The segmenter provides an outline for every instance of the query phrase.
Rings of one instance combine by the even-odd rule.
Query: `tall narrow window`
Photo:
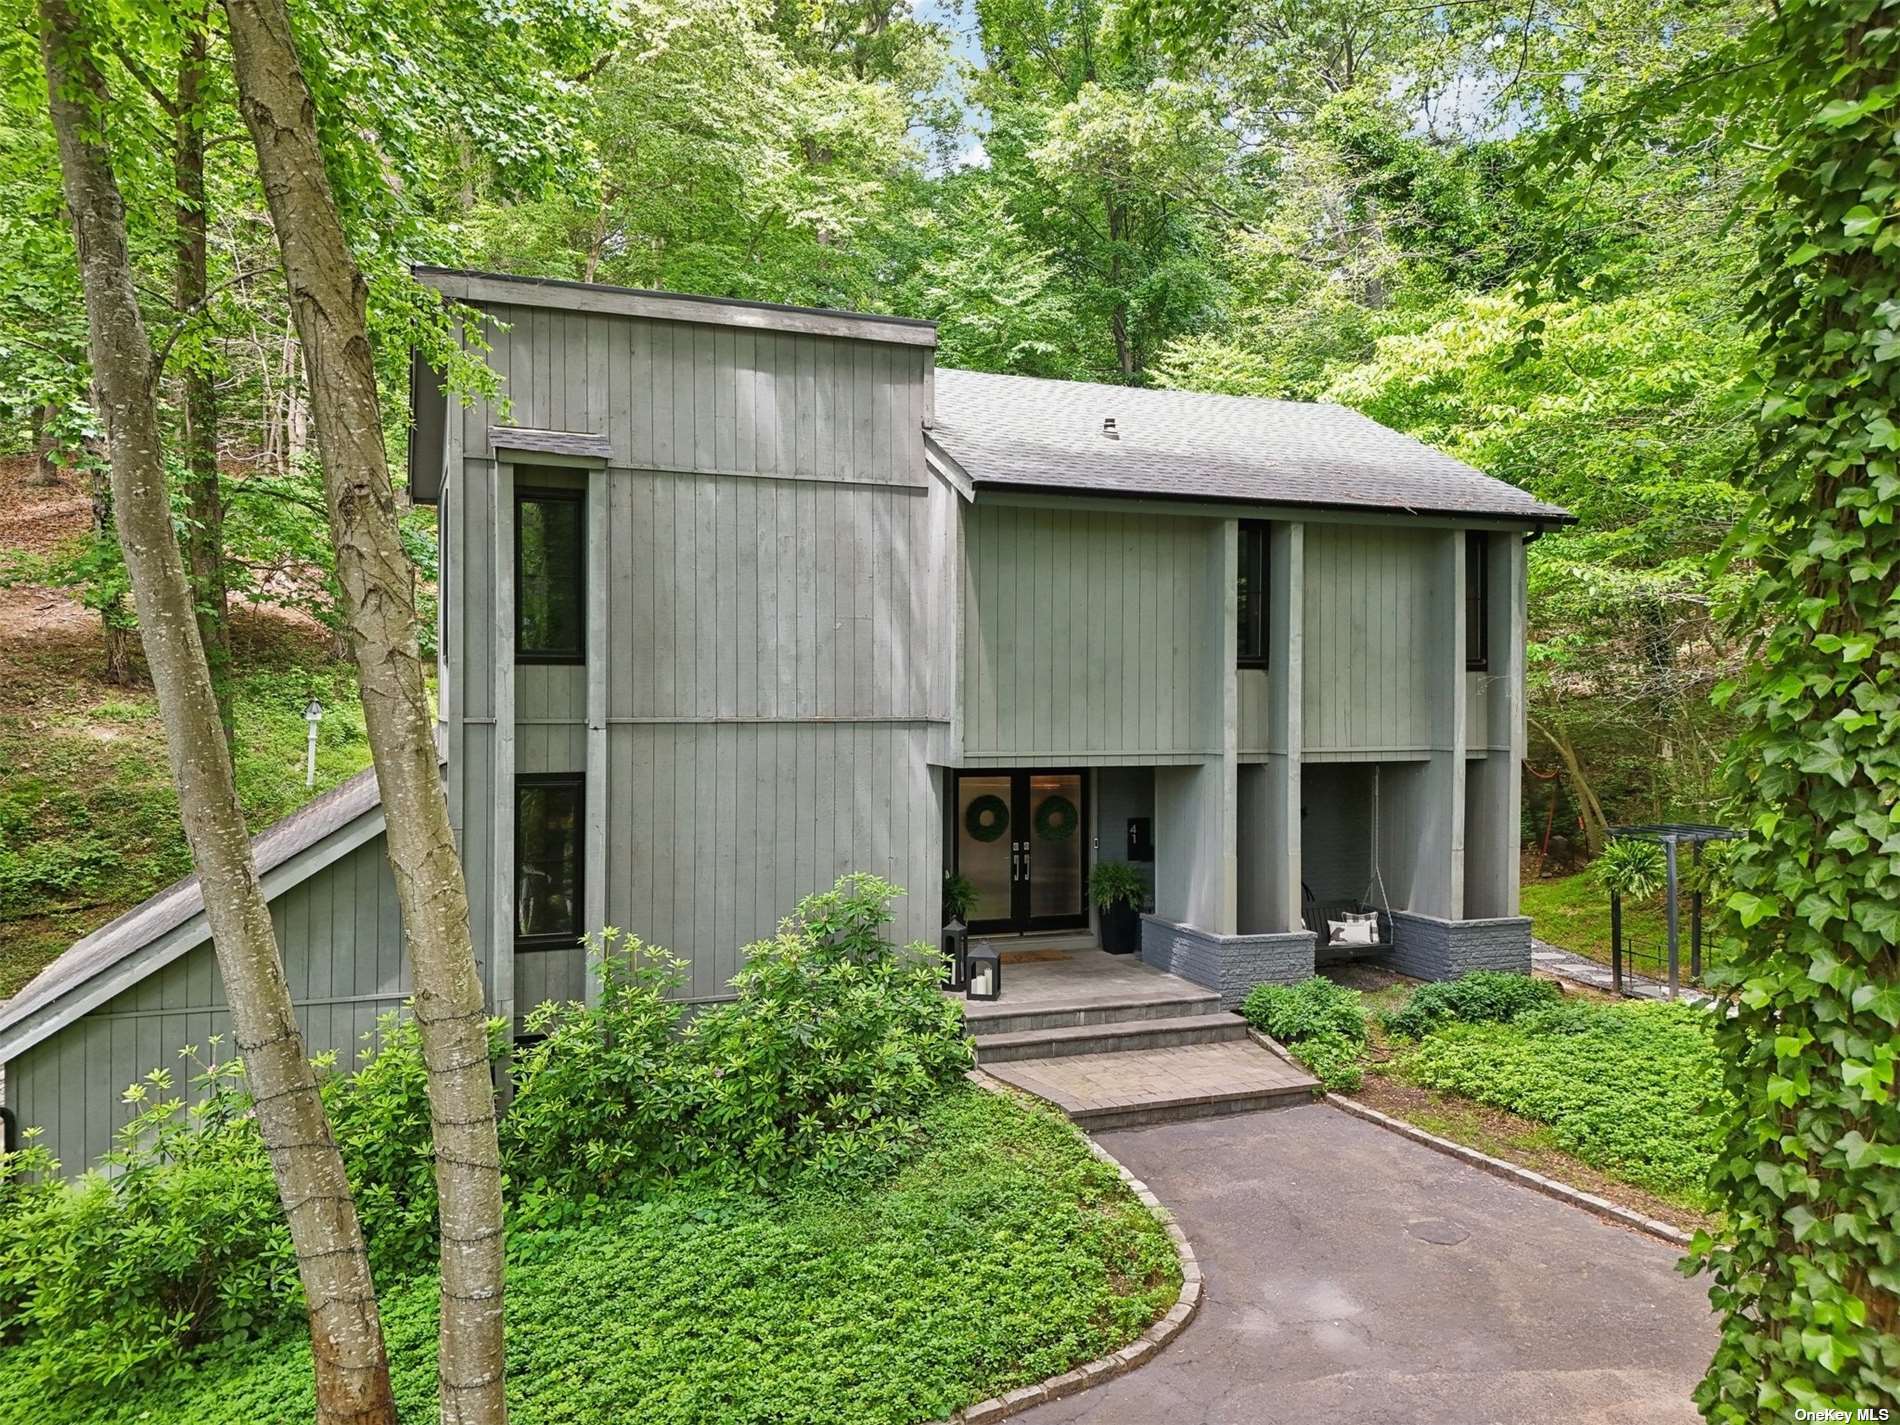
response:
[[[582,815],[584,778],[578,774],[522,775],[516,779],[515,900],[516,945],[521,949],[558,948],[574,945],[582,934]]]
[[[1466,613],[1467,670],[1488,671],[1488,557],[1489,537],[1486,531],[1471,530],[1466,532]]]
[[[516,657],[519,662],[576,663],[584,661],[584,504],[580,491],[522,490],[517,497],[516,550]]]
[[[1237,667],[1265,669],[1268,662],[1268,597],[1267,576],[1269,525],[1261,521],[1240,521],[1239,528],[1238,616]]]

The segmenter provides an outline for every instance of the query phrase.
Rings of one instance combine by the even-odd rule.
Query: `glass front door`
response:
[[[1078,771],[1016,772],[959,774],[956,799],[956,867],[973,885],[976,897],[970,928],[991,933],[1086,926],[1087,827],[1084,774]]]

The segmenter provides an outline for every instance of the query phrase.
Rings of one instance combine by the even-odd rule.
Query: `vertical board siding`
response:
[[[1306,751],[1386,751],[1432,747],[1433,649],[1439,642],[1435,621],[1438,541],[1433,534],[1369,525],[1310,524],[1306,525],[1304,621],[1303,736]]]
[[[606,921],[692,960],[686,994],[698,998],[725,995],[745,944],[770,934],[799,899],[853,870],[874,873],[904,889],[892,933],[902,941],[935,939],[938,925],[941,826],[940,775],[926,762],[925,729],[899,723],[620,724],[610,727]]]
[[[1490,672],[1466,671],[1465,680],[1467,745],[1474,755],[1480,755],[1489,746],[1489,721],[1488,716],[1493,678]]]
[[[1269,670],[1254,668],[1236,669],[1237,687],[1237,747],[1240,754],[1260,757],[1272,749],[1272,727]]]
[[[610,718],[656,720],[948,718],[947,706],[932,697],[931,666],[939,647],[943,600],[931,579],[937,562],[917,557],[929,542],[934,515],[929,498],[912,490],[803,485],[788,481],[610,471],[611,550],[627,572],[610,590]],[[585,717],[582,697],[574,721]]]
[[[925,482],[921,412],[930,352],[925,348],[654,319],[499,306],[489,308],[487,363],[502,378],[500,399],[475,401],[461,411],[462,446],[469,457],[491,458],[490,425],[585,431],[610,437],[613,466],[633,469],[776,476],[780,478],[921,487]]]
[[[1208,642],[1218,646],[1222,624],[1207,579],[1208,520],[1020,508],[978,502],[966,512],[969,573],[963,587],[962,709],[964,752],[968,757],[1029,756],[1048,758],[1165,753],[1204,754],[1219,747],[1220,691]]]
[[[7,1064],[8,1098],[25,1124],[44,1127],[44,1142],[71,1175],[83,1170],[113,1145],[113,1135],[135,1112],[122,1098],[124,1089],[157,1067],[171,1070],[175,1090],[188,1096],[195,1067],[179,1051],[194,1046],[201,1058],[213,1054],[209,1040],[220,1035],[217,1058],[231,1057],[230,1023],[213,948],[207,941]],[[409,989],[394,884],[380,835],[273,899],[270,909],[309,1054],[334,1053],[340,1068],[353,1065],[379,1014],[399,1008]]]

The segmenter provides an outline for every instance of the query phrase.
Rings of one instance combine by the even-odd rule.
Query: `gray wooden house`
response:
[[[1093,861],[1131,859],[1150,875],[1141,956],[1234,1001],[1253,983],[1309,975],[1333,904],[1376,906],[1397,968],[1435,978],[1476,966],[1529,969],[1528,922],[1518,915],[1519,764],[1523,748],[1524,542],[1567,514],[1343,408],[939,370],[929,322],[430,269],[421,280],[482,311],[506,402],[461,404],[420,368],[414,381],[410,493],[438,510],[441,545],[440,711],[447,783],[492,1004],[516,1021],[538,1002],[588,994],[583,931],[613,924],[689,958],[693,998],[722,996],[748,942],[768,932],[799,897],[852,869],[905,886],[898,931],[934,941],[947,868],[977,887],[976,928],[993,937],[1091,933],[1086,877]],[[75,1168],[107,1147],[124,1085],[225,1021],[196,886],[186,880],[80,942],[0,1011],[8,1102]],[[377,1014],[402,1002],[405,968],[373,780],[361,777],[259,837],[258,854],[312,1049],[351,1054]]]

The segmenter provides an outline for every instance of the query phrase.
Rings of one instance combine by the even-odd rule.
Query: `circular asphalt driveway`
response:
[[[1099,1140],[1176,1214],[1201,1260],[1205,1295],[1198,1317],[1153,1361],[1117,1381],[1017,1417],[1034,1425],[1246,1425],[1409,1422],[1689,1425],[1699,1419],[1689,1397],[1714,1348],[1716,1329],[1702,1284],[1675,1272],[1676,1249],[1473,1168],[1321,1103],[1291,1109],[1106,1133]]]

